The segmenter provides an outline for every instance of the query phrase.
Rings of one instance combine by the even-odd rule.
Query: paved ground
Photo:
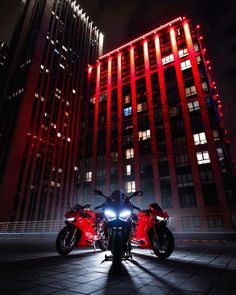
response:
[[[75,251],[66,257],[59,257],[54,249],[54,241],[40,240],[0,240],[0,294],[9,294],[30,295],[45,294],[64,295],[87,294],[97,295],[144,294],[161,294],[198,295],[202,294],[219,295],[236,295],[236,242],[216,243],[201,243],[177,244],[175,251],[169,259],[162,261],[156,258],[150,251],[134,249],[133,261],[123,262],[123,268],[119,274],[113,273],[110,261],[103,261],[104,253],[99,251],[95,252],[91,249],[85,249],[81,251]]]

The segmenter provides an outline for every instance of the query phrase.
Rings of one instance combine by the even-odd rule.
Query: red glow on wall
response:
[[[146,40],[143,45],[144,47],[144,60],[146,61],[145,65],[148,64],[148,57],[149,59],[148,50],[148,44]]]
[[[186,41],[188,42],[192,42],[191,35],[188,23],[186,21],[183,25],[185,33]]]
[[[176,50],[177,46],[175,35],[175,32],[173,28],[170,30],[170,36],[171,40],[172,48],[175,48]]]

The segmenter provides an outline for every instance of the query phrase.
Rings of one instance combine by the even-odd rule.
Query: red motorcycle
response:
[[[90,210],[91,205],[87,204],[82,206],[83,205],[76,204],[72,209],[69,203],[67,203],[69,210],[65,215],[65,223],[66,225],[59,233],[56,240],[56,248],[58,253],[63,256],[68,254],[72,251],[74,247],[78,248],[93,245],[95,248],[95,245],[103,251],[107,250],[107,242],[104,235],[103,224],[103,219]]]
[[[156,203],[154,203],[149,205],[149,209],[140,211],[137,215],[137,221],[135,222],[133,234],[131,237],[131,243],[136,244],[139,248],[148,249],[152,249],[155,255],[162,259],[169,257],[172,253],[174,249],[175,241],[174,243],[174,238],[172,233],[167,226],[167,222],[169,218],[168,214]]]

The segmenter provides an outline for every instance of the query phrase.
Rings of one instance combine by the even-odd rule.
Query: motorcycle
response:
[[[148,209],[142,210],[131,203],[130,199],[135,196],[143,196],[143,191],[137,191],[128,197],[120,190],[114,191],[110,197],[105,196],[101,191],[95,190],[94,193],[106,198],[106,202],[94,209],[103,208],[104,220],[104,232],[108,241],[108,250],[112,252],[112,257],[105,257],[105,259],[111,258],[114,265],[119,265],[122,259],[132,258],[131,251],[131,244],[135,245],[143,249],[152,249],[155,255],[161,259],[165,259],[171,255],[174,249],[174,239],[173,235],[166,225],[169,218],[168,214],[156,203],[150,204]],[[133,209],[139,210],[138,214],[133,214]]]
[[[105,203],[104,203],[94,209],[95,210],[101,208],[103,209],[104,225],[104,231],[106,238],[108,242],[108,250],[110,250],[113,256],[105,256],[105,260],[112,259],[113,266],[117,267],[121,265],[121,260],[131,257],[131,244],[132,222],[133,224],[132,215],[134,206],[128,200],[133,196],[137,196],[142,195],[142,192],[140,191],[135,192],[131,197],[127,198],[123,192],[119,190],[115,190],[110,197],[105,196],[101,191],[95,189],[94,194],[102,196],[106,199]]]
[[[167,222],[169,218],[168,214],[156,203],[150,204],[148,209],[144,210],[140,210],[137,216],[137,221],[135,225],[134,233],[131,239],[132,243],[137,245],[139,248],[146,249],[151,249],[157,257],[161,259],[165,259],[169,257],[172,253],[174,251],[175,243],[173,234],[167,226]]]
[[[96,246],[103,251],[107,251],[106,239],[104,238],[103,223],[102,218],[98,216],[90,209],[91,205],[89,204],[84,205],[76,204],[72,209],[69,203],[67,203],[69,210],[65,215],[65,223],[66,225],[59,233],[56,240],[56,249],[59,254],[63,256],[68,254],[72,251],[74,247],[79,248],[93,245],[95,248]]]

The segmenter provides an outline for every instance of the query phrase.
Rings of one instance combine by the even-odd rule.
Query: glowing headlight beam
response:
[[[125,210],[121,212],[120,211],[119,218],[124,219],[126,219],[130,216],[131,212],[130,210]]]
[[[104,210],[106,211],[104,212],[107,218],[111,219],[116,218],[116,213],[114,211],[107,209],[108,210]]]

